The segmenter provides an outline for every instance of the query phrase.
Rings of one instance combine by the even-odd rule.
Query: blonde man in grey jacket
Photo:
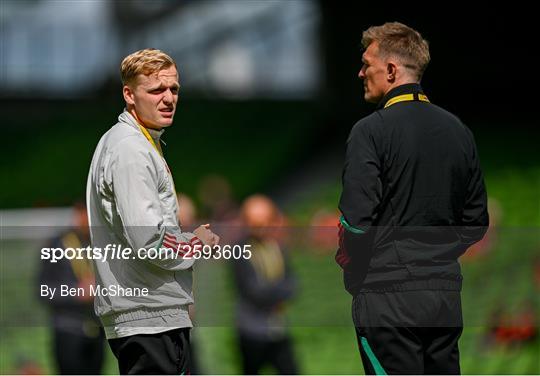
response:
[[[172,125],[180,88],[176,63],[164,52],[154,49],[144,49],[127,56],[120,65],[126,109],[120,114],[117,124],[104,134],[96,148],[92,161],[87,186],[87,201],[93,249],[102,249],[102,258],[94,260],[96,274],[95,309],[102,322],[109,343],[119,363],[119,369],[122,374],[189,374],[189,330],[192,326],[188,313],[188,305],[193,303],[192,282],[193,250],[203,245],[215,246],[220,240],[206,225],[198,227],[193,233],[183,232],[177,219],[178,204],[173,179],[161,150],[160,137],[166,128]]]

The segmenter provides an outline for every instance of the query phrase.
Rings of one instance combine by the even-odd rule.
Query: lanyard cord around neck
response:
[[[163,153],[160,145],[155,143],[153,139],[145,127],[144,127],[139,124],[138,125],[140,129],[143,134],[159,154],[163,157]]]
[[[429,103],[428,97],[426,95],[419,93],[417,99],[416,99],[414,94],[406,94],[397,96],[389,100],[384,106],[384,108],[386,108],[394,104],[401,102],[418,100],[421,101]]]
[[[158,142],[157,146],[156,144],[151,136],[145,127],[144,127],[139,124],[137,124],[139,127],[141,131],[150,143],[155,149],[162,158],[165,164],[165,166],[171,178],[171,182],[173,187],[173,189],[176,193],[176,190],[174,186],[174,182],[172,178],[172,174],[166,161],[163,155],[163,152]]]

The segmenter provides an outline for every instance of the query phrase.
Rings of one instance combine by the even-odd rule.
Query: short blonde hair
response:
[[[399,22],[389,22],[379,26],[373,26],[364,31],[362,37],[362,44],[365,49],[373,42],[377,42],[379,47],[379,53],[382,57],[393,56],[398,58],[404,66],[414,72],[419,82],[430,61],[429,45],[428,41],[423,38],[419,32]]]
[[[170,56],[160,50],[152,48],[147,48],[135,52],[125,57],[121,64],[121,75],[122,83],[125,85],[131,84],[139,74],[149,75],[172,66],[176,68],[176,64]]]

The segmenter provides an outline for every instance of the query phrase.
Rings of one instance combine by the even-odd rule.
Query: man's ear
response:
[[[392,83],[396,80],[397,72],[397,65],[393,62],[388,62],[387,65],[387,81]]]
[[[134,104],[134,95],[132,89],[128,86],[130,85],[124,85],[123,88],[123,96],[125,101],[127,105],[133,106]]]

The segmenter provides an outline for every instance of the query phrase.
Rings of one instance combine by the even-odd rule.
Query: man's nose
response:
[[[170,89],[167,89],[164,93],[163,101],[165,104],[169,104],[173,103],[173,95]]]
[[[365,79],[365,73],[363,68],[361,69],[360,70],[358,74],[358,77],[363,80]]]

